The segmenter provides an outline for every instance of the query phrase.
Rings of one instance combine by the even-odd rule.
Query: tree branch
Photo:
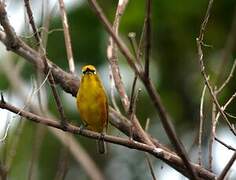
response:
[[[160,159],[166,162],[172,162],[168,164],[173,167],[183,174],[188,177],[190,176],[186,168],[183,163],[183,162],[179,157],[168,152],[161,148],[158,148],[154,147],[135,141],[131,141],[128,139],[117,137],[116,136],[104,135],[104,140],[111,143],[120,145],[133,149],[141,150],[142,151],[147,152]],[[29,120],[38,123],[58,129],[75,134],[81,135],[87,137],[94,139],[98,139],[100,138],[100,134],[95,132],[83,129],[80,128],[70,124],[68,124],[66,131],[61,124],[57,120],[49,119],[51,118],[42,117],[33,113],[20,109],[7,103],[4,99],[2,94],[1,93],[0,107],[1,109],[5,109],[24,117]],[[205,179],[215,179],[215,175],[212,173],[197,165],[192,164],[192,166],[196,169],[199,176]]]
[[[222,145],[229,149],[229,150],[236,151],[236,148],[232,147],[233,146],[228,145],[219,139],[220,138],[215,137],[215,140],[221,144]]]
[[[221,173],[217,179],[218,180],[224,180],[225,177],[232,166],[236,159],[236,153],[235,151],[233,155]]]
[[[71,73],[74,73],[75,72],[75,68],[73,55],[71,41],[70,35],[68,22],[65,8],[64,0],[58,0],[60,6],[61,20],[62,18],[63,27],[64,31],[63,29],[64,34],[66,49],[67,54],[67,58],[69,65],[69,69]]]
[[[144,38],[146,38],[145,55],[145,76],[149,77],[149,66],[151,47],[151,6],[152,0],[146,0],[146,15],[145,19],[146,27],[145,25],[146,29],[145,32],[146,37]]]
[[[2,1],[0,1],[0,23],[2,26],[6,34],[5,43],[8,50],[14,49],[18,49],[19,45],[19,43],[18,39],[14,30],[10,25],[7,15],[7,13],[5,9],[5,3]]]

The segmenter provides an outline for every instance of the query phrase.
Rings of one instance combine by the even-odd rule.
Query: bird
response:
[[[105,89],[101,80],[96,70],[95,66],[91,65],[86,65],[82,67],[82,76],[76,98],[77,108],[79,112],[81,120],[86,128],[86,129],[100,133],[101,133],[101,138],[97,140],[98,148],[98,152],[102,154],[106,153],[106,146],[104,141],[102,137],[104,136],[104,129],[106,133],[107,132],[108,120],[108,100]]]

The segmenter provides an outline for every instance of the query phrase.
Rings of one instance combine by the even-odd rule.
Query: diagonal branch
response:
[[[218,180],[224,180],[225,178],[225,177],[234,163],[236,159],[236,152],[234,152],[233,156],[231,158],[228,163],[227,163],[225,167],[217,179]]]
[[[145,56],[145,76],[149,77],[149,66],[151,47],[151,6],[152,0],[146,0],[146,14],[145,21],[146,27],[145,25],[146,29],[145,31],[146,35],[146,39]]]
[[[64,0],[57,0],[59,1],[61,17],[63,25],[63,29],[66,48],[67,55],[67,59],[69,64],[69,69],[71,73],[74,73],[75,72],[75,68],[73,55],[71,41],[70,35],[68,22],[65,8]]]
[[[229,149],[229,150],[236,151],[236,148],[233,147],[227,144],[216,137],[215,136],[215,140],[218,142],[222,145]]]
[[[200,122],[199,126],[198,141],[198,164],[201,165],[202,165],[202,140],[203,126],[203,122],[204,118],[203,113],[204,97],[205,95],[206,87],[204,84],[204,86],[201,97],[200,110]]]
[[[9,20],[7,16],[7,13],[5,9],[5,3],[2,1],[0,1],[0,23],[2,26],[6,34],[6,36],[5,43],[8,50],[14,49],[18,49],[19,45],[19,43],[18,39],[14,30],[10,25]]]
[[[117,47],[112,37],[109,37],[109,44],[107,48],[107,55],[108,59],[111,69],[112,73],[116,88],[117,89],[121,99],[122,104],[125,110],[126,112],[129,105],[129,100],[127,95],[125,89],[123,82],[121,78],[120,69],[118,63],[118,54]],[[121,18],[125,10],[128,0],[120,0],[118,3],[114,21],[113,25],[113,29],[117,36],[118,35],[119,27]]]
[[[191,177],[183,164],[183,162],[179,157],[168,152],[161,148],[158,148],[154,147],[135,141],[131,141],[128,139],[118,137],[109,135],[104,135],[104,140],[108,142],[121,145],[132,149],[136,149],[142,151],[147,152],[160,159],[166,162],[166,161],[171,162],[169,165],[175,168],[180,172],[186,176]],[[33,113],[26,111],[11,105],[6,102],[5,101],[2,94],[1,93],[0,107],[1,109],[5,109],[21,116],[22,116],[31,121],[38,123],[58,129],[64,130],[71,133],[80,135],[94,139],[98,139],[100,138],[100,134],[92,131],[87,130],[68,124],[67,129],[65,130],[61,124],[57,120],[49,119],[51,118],[42,117]],[[212,173],[197,165],[191,164],[199,171],[197,171],[199,176],[205,179],[215,179],[215,175]]]

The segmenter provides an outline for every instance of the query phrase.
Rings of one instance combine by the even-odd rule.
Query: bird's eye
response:
[[[94,69],[86,68],[87,69],[81,72],[84,74],[88,73],[95,74],[96,74],[96,71]]]
[[[95,70],[91,70],[90,68],[90,72],[93,74],[96,74],[96,71]]]

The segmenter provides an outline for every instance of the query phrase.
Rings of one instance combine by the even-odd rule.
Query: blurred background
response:
[[[199,115],[200,99],[204,84],[200,71],[197,55],[196,40],[209,1],[203,0],[196,1],[192,0],[173,1],[158,0],[152,2],[152,39],[151,62],[151,76],[166,108],[171,117],[179,136],[185,145],[190,157],[193,162],[197,163],[197,138],[199,127]],[[10,166],[9,176],[10,180],[41,179],[60,179],[62,170],[63,169],[66,180],[77,179],[92,179],[91,175],[71,151],[63,145],[63,135],[60,139],[53,130],[41,126],[22,119],[18,116],[0,109],[0,131],[1,137],[0,150],[1,164],[6,164]],[[81,0],[65,0],[72,42],[73,51],[76,67],[76,72],[79,76],[81,67],[86,64],[92,64],[96,66],[110,96],[109,68],[106,53],[108,42],[108,34],[89,7],[87,1]],[[225,1],[215,1],[213,7],[205,36],[204,58],[206,65],[206,70],[209,74],[211,83],[219,87],[226,78],[232,67],[236,53],[235,43],[236,37],[236,0],[231,0]],[[117,145],[109,144],[107,154],[103,156],[97,154],[95,141],[81,136],[74,136],[74,141],[79,143],[79,153],[87,153],[83,157],[88,157],[102,177],[115,180],[122,179],[151,179],[150,173],[144,153],[122,147]],[[20,57],[6,50],[4,46],[0,43],[0,91],[4,93],[6,100],[19,107],[23,107],[30,102],[37,106],[37,94],[33,93],[36,77],[35,68]],[[32,0],[32,8],[39,30],[44,31],[42,20],[45,16],[45,12],[49,12],[50,22],[46,49],[48,58],[63,69],[68,71],[68,67],[62,23],[57,0]],[[130,48],[128,32],[135,32],[138,42],[142,31],[145,14],[145,0],[134,1],[130,0],[121,21],[120,30],[120,35]],[[170,145],[160,122],[158,115],[141,83],[137,87],[142,89],[137,104],[137,115],[144,127],[147,118],[150,118],[149,133],[158,139],[162,144]],[[36,48],[36,43],[29,26],[23,1],[6,0],[9,20],[19,36],[31,46]],[[203,147],[203,165],[208,168],[208,148],[210,132],[212,101],[207,91],[204,106]],[[213,145],[213,172],[219,174],[230,158],[233,152],[216,142]],[[61,96],[66,114],[73,124],[81,125],[79,114],[76,109],[75,98],[65,92],[58,86],[58,90]],[[151,157],[157,179],[185,179],[180,174],[159,160]],[[122,78],[125,84],[126,92],[130,94],[134,74],[127,64],[123,56],[119,54],[119,62]],[[224,121],[220,119],[217,128],[217,137],[236,148],[235,138],[226,126]],[[43,96],[42,100],[52,115],[59,117],[50,88],[46,82],[43,89]],[[98,2],[111,22],[113,21],[118,0],[109,1],[99,0]],[[218,97],[220,104],[225,104],[235,91],[235,75],[227,86]],[[235,109],[236,105],[234,100],[227,109],[228,114],[236,115]],[[123,134],[110,126],[109,134],[123,137]],[[230,179],[236,178],[236,164],[231,168]],[[116,92],[116,101],[122,111],[123,111],[119,97]],[[230,43],[230,52],[225,52]],[[235,123],[235,118],[229,118],[231,122]]]

